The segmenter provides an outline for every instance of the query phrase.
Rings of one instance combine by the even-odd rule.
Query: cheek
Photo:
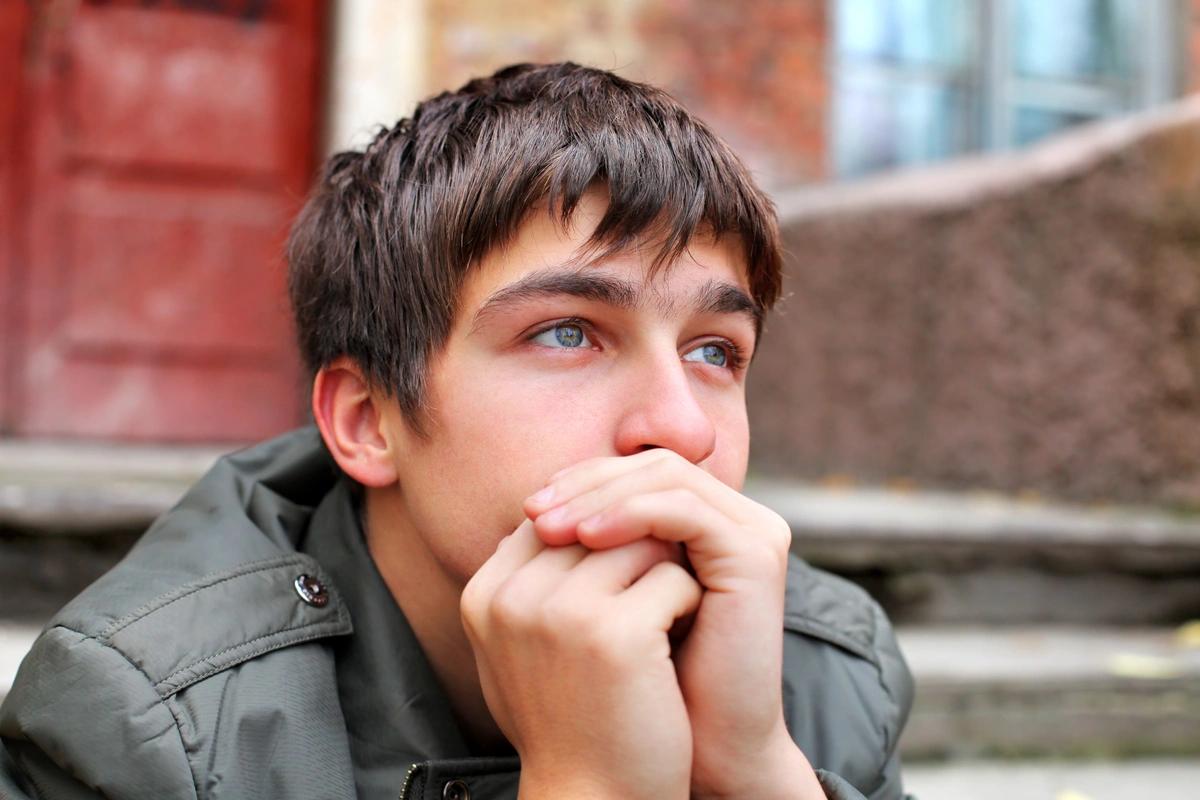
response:
[[[402,481],[413,521],[446,568],[464,581],[493,553],[499,540],[513,531],[524,519],[521,507],[525,497],[542,487],[549,475],[584,458],[611,454],[611,438],[601,423],[602,413],[586,404],[586,394],[577,387],[566,388],[513,380],[476,381],[470,394],[438,390],[429,441]]]
[[[749,435],[748,424],[744,402],[722,407],[714,412],[714,424],[718,433],[716,448],[704,466],[712,475],[728,485],[740,491],[744,483],[748,463],[749,445]]]
[[[477,395],[464,404],[460,395],[446,410],[448,414],[475,416],[467,433],[474,441],[486,444],[490,455],[500,458],[507,457],[519,474],[527,475],[536,489],[552,473],[581,459],[611,453],[612,398],[617,393],[603,370],[543,370],[518,368],[508,371],[494,370],[476,384]]]

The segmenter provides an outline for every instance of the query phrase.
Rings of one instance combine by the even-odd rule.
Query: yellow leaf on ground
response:
[[[1091,796],[1072,790],[1060,790],[1055,796],[1055,800],[1092,800]]]
[[[851,475],[839,473],[828,474],[821,478],[819,482],[822,487],[828,489],[850,489],[855,487],[857,483],[856,479]]]
[[[1110,673],[1123,677],[1150,679],[1168,679],[1178,677],[1183,674],[1183,669],[1179,662],[1172,658],[1132,653],[1122,653],[1114,656],[1109,660],[1108,667]]]
[[[1184,623],[1176,630],[1175,637],[1176,644],[1183,648],[1194,649],[1200,649],[1200,620],[1195,620]]]

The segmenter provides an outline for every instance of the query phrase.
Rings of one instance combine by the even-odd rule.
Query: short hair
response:
[[[407,419],[420,431],[427,365],[445,343],[455,317],[461,285],[471,266],[513,237],[535,205],[544,201],[565,226],[588,187],[601,184],[608,190],[608,206],[586,246],[597,260],[652,238],[657,248],[652,272],[680,257],[695,234],[739,237],[752,297],[765,312],[779,297],[781,279],[779,234],[773,205],[729,147],[664,91],[607,72],[571,63],[514,65],[419,103],[412,116],[380,131],[364,150],[333,154],[292,229],[287,248],[290,296],[301,354],[312,374],[342,355],[354,360],[370,384],[396,396]]]

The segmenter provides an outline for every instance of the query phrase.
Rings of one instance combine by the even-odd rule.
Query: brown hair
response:
[[[287,251],[290,293],[302,356],[313,373],[343,354],[354,360],[373,384],[395,393],[406,416],[420,430],[426,365],[449,336],[460,288],[470,267],[513,236],[535,204],[543,200],[565,225],[589,185],[604,184],[610,197],[608,207],[587,245],[597,258],[618,252],[653,233],[658,246],[654,270],[676,259],[699,230],[716,237],[736,235],[742,245],[752,297],[765,311],[777,300],[781,281],[778,231],[773,206],[726,144],[664,92],[597,69],[564,63],[545,65],[516,64],[420,103],[411,117],[380,131],[364,151],[334,154],[292,230]]]

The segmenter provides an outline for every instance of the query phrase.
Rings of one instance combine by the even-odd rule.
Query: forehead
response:
[[[748,277],[740,241],[735,237],[725,237],[719,240],[704,234],[695,235],[679,258],[658,267],[654,262],[662,244],[651,235],[630,247],[599,259],[586,246],[606,207],[604,197],[596,193],[588,193],[565,226],[543,206],[531,213],[512,239],[496,248],[470,270],[460,293],[461,309],[472,313],[505,287],[529,281],[533,278],[558,275],[608,279],[634,292],[622,305],[642,307],[652,306],[664,312],[677,311],[681,298],[693,296],[715,286],[734,286],[748,294]]]

